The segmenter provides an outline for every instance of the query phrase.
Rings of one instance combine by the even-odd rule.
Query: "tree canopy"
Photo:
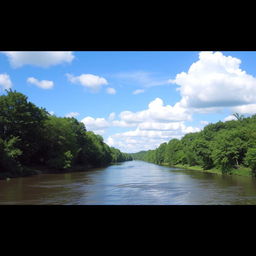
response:
[[[205,170],[213,168],[216,168],[222,171],[222,173],[231,173],[233,169],[240,167],[250,167],[252,171],[252,174],[256,174],[256,114],[246,118],[242,115],[235,113],[236,120],[224,122],[219,121],[219,122],[205,126],[203,130],[199,132],[187,134],[180,139],[171,139],[168,143],[164,143],[154,150],[144,151],[132,154],[133,159],[137,159],[151,162],[159,164],[167,164],[171,166],[179,165],[200,166]]]
[[[86,130],[85,125],[74,118],[60,117],[49,114],[45,109],[37,107],[36,105],[28,101],[27,97],[23,94],[12,90],[7,90],[5,95],[0,95],[0,172],[25,172],[24,166],[39,165],[59,170],[71,168],[76,165],[80,165],[101,166],[116,162],[131,160],[130,155],[121,152],[117,149],[109,146],[104,142],[102,137]]]

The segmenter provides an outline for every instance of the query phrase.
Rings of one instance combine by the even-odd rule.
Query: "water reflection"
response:
[[[145,204],[143,205],[154,204],[159,205],[166,204],[256,204],[256,180],[251,178],[235,176],[224,176],[187,170],[180,170],[173,168],[160,166],[139,161],[132,161],[114,165],[104,168],[100,168],[88,171],[81,172],[54,174],[45,174],[29,177],[12,179],[8,181],[4,180],[0,181],[0,204],[66,204],[70,205],[77,204],[123,204],[130,205]]]

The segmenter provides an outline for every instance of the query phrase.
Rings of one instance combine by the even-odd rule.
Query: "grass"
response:
[[[233,169],[232,172],[232,174],[241,176],[245,176],[250,177],[252,176],[251,171],[251,169],[246,167],[241,167],[237,169]]]

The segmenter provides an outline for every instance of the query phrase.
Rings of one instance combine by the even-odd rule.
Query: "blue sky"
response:
[[[181,52],[169,51],[142,51],[123,51],[93,52],[0,52],[0,93],[3,94],[5,89],[11,88],[27,95],[30,101],[52,113],[58,116],[73,116],[85,123],[87,130],[91,130],[103,136],[105,142],[125,152],[136,152],[142,150],[153,149],[163,142],[168,141],[172,138],[181,138],[185,133],[200,131],[207,123],[232,120],[232,113],[237,112],[247,116],[256,113],[256,73],[256,52],[208,52],[186,51]]]

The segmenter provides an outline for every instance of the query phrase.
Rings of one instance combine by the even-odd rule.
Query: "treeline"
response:
[[[179,140],[177,139],[173,139],[166,143],[161,144],[156,150],[143,151],[132,154],[133,159],[142,160],[158,164],[167,164],[171,166],[179,165],[198,166],[202,167],[202,169],[207,170],[214,168],[221,170],[222,173],[231,173],[236,169],[247,167],[251,168],[252,173],[255,177],[256,171],[256,115],[247,118],[237,113],[233,115],[236,116],[237,120],[222,122],[220,121],[214,124],[207,125],[202,131],[194,133],[187,134]]]
[[[103,142],[103,138],[99,135],[97,135],[90,131],[86,131],[85,125],[74,118],[59,117],[49,114],[44,108],[40,108],[28,101],[27,97],[23,94],[15,91],[9,90],[6,95],[0,96],[0,173],[6,172],[20,174],[24,173],[31,166],[43,166],[48,168],[61,170],[70,168],[77,165],[93,166],[94,167],[103,166],[111,163],[131,160],[131,156],[121,152],[117,149],[109,146]]]

